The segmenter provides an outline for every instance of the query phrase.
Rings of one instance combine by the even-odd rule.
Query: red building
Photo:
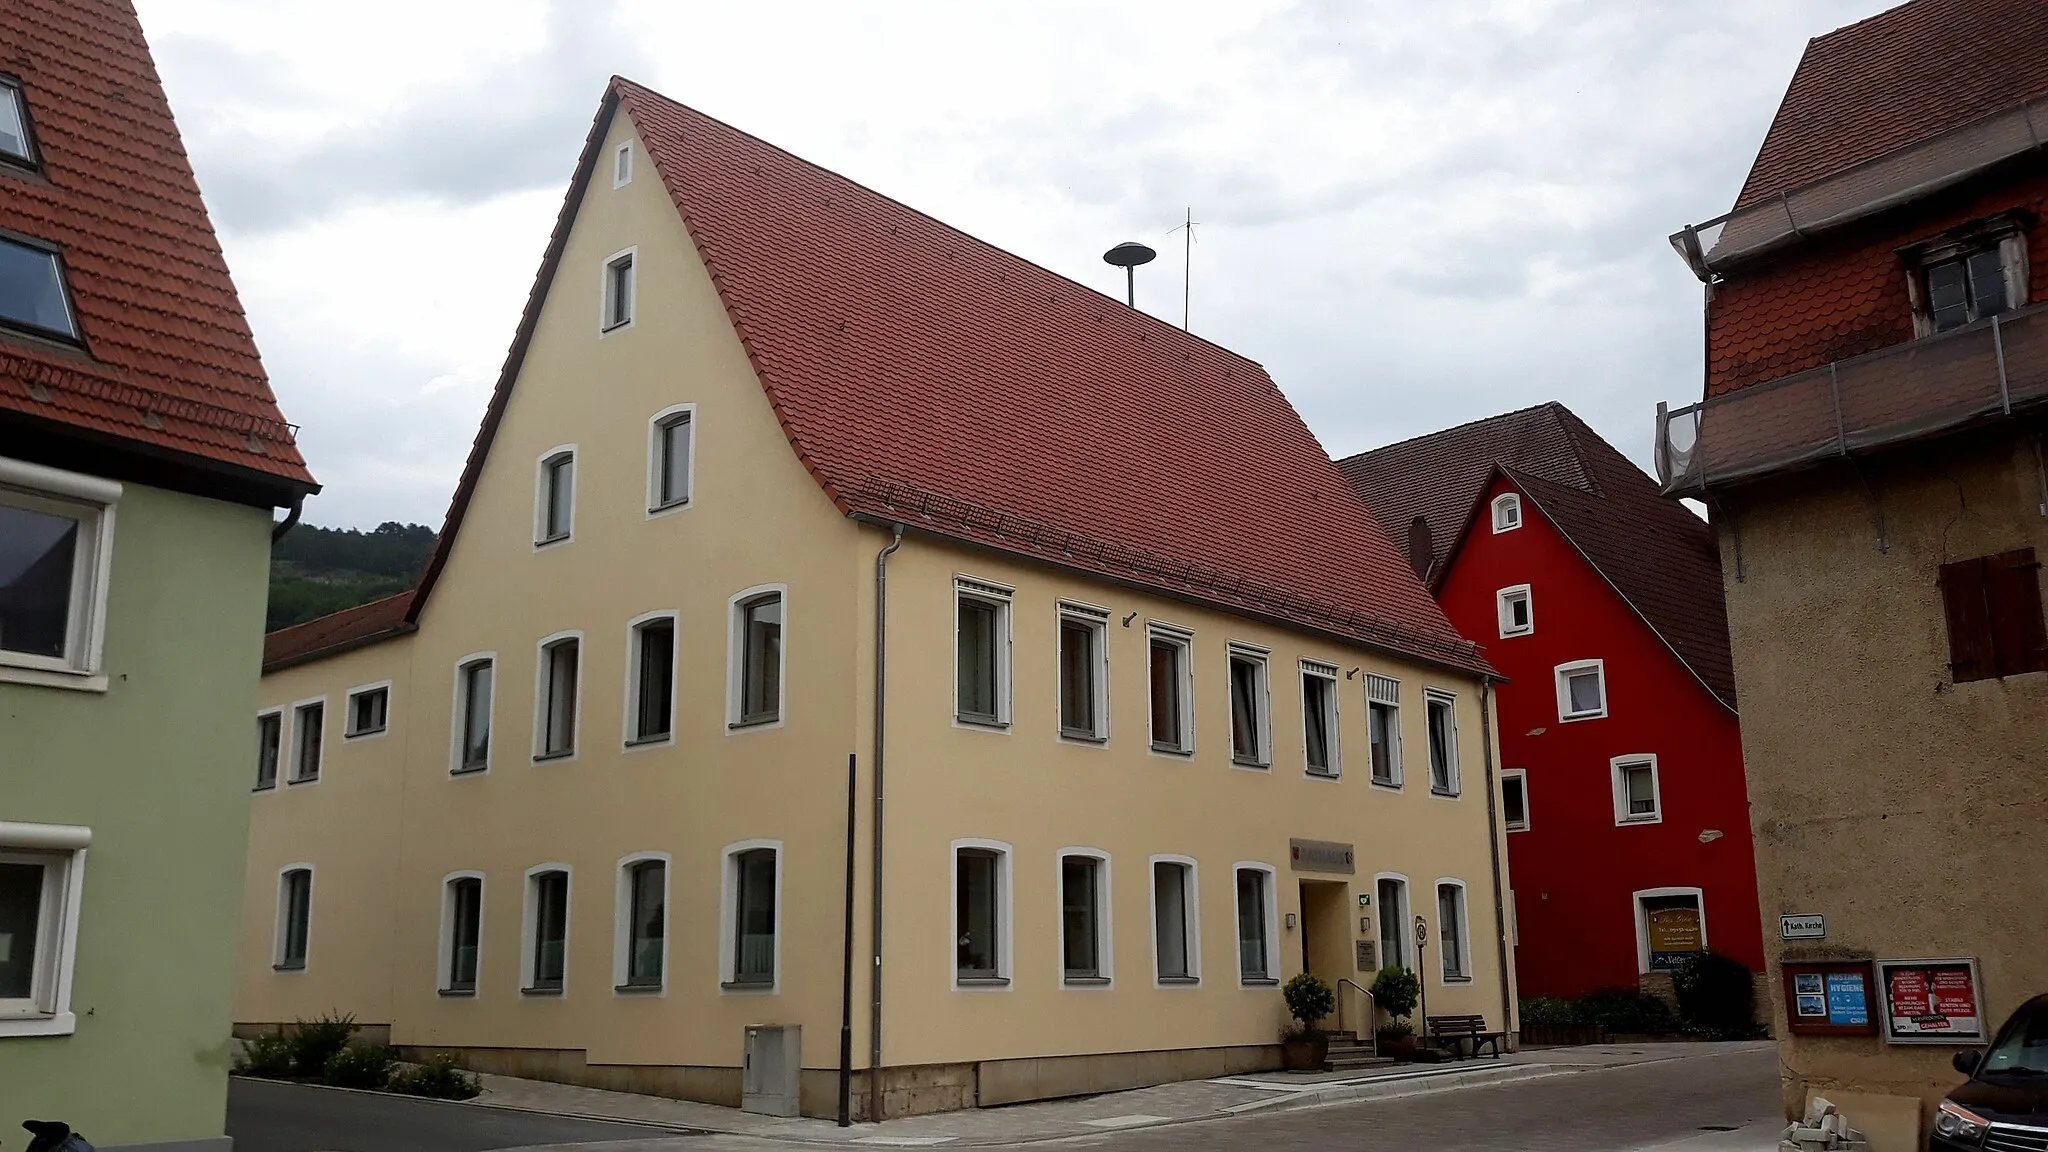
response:
[[[1410,440],[1339,462],[1395,541],[1407,541],[1411,559],[1450,619],[1508,679],[1497,694],[1503,766],[1501,800],[1509,843],[1522,996],[1577,996],[1605,987],[1634,987],[1706,947],[1762,969],[1762,947],[1756,881],[1721,580],[1712,532],[1568,410],[1554,402]]]

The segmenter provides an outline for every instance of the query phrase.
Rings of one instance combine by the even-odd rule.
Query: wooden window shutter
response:
[[[1941,565],[1939,578],[1945,611],[1951,654],[1950,666],[1954,683],[1959,683],[1990,678],[1998,674],[1986,580],[1986,562],[1983,557]]]
[[[2048,670],[2048,628],[2044,628],[2043,608],[2039,574],[2040,566],[2031,547],[1985,558],[1985,587],[1997,675],[2004,676]]]

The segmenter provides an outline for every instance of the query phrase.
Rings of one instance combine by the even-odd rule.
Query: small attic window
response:
[[[26,99],[19,82],[10,77],[0,76],[0,160],[35,169],[39,165],[29,120]]]
[[[631,141],[619,144],[614,153],[614,188],[622,187],[631,182],[633,175],[633,149]]]
[[[1509,493],[1497,497],[1492,504],[1492,531],[1496,534],[1514,530],[1522,526],[1522,510],[1519,494]]]
[[[1915,335],[1923,338],[2021,307],[2028,302],[2029,269],[2026,230],[2032,224],[2032,215],[2012,212],[1970,223],[1897,250],[1906,265],[1909,296],[1914,310]]]
[[[78,336],[59,254],[55,250],[0,236],[0,325],[76,343]]]

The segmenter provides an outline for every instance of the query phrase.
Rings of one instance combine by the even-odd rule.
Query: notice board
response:
[[[1985,1043],[1987,1033],[1982,994],[1976,962],[1973,958],[1944,958],[1940,959],[1881,959],[1876,962],[1882,1005],[1883,1036],[1888,1043],[1969,1046]]]
[[[1878,998],[1872,979],[1872,969],[1869,961],[1818,961],[1810,962],[1786,962],[1781,966],[1788,1029],[1796,1035],[1871,1036],[1879,1033]]]

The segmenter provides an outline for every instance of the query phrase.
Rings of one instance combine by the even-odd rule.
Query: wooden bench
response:
[[[1426,1018],[1426,1041],[1432,1045],[1445,1047],[1454,1054],[1476,1058],[1482,1046],[1490,1046],[1495,1059],[1501,1056],[1501,1043],[1505,1038],[1505,1032],[1487,1031],[1485,1018],[1480,1014],[1465,1015],[1431,1016]],[[1470,1045],[1461,1053],[1460,1044]]]

